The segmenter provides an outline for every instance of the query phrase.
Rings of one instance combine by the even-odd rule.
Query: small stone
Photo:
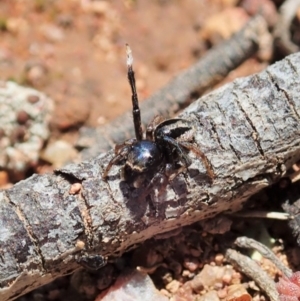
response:
[[[49,144],[46,148],[41,154],[41,158],[46,161],[52,163],[52,165],[56,168],[58,168],[62,166],[68,162],[71,161],[76,158],[77,154],[77,152],[70,143],[67,142],[62,140],[58,140],[54,142]]]
[[[232,279],[232,275],[230,273],[226,273],[223,277],[222,279],[223,283],[227,284],[231,283]]]
[[[169,300],[166,296],[162,295],[155,287],[150,277],[147,275],[134,271],[135,272],[121,274],[111,287],[106,291],[96,297],[95,301],[128,300],[134,300],[153,301],[151,300],[160,301],[165,301]]]
[[[86,122],[89,117],[91,110],[91,106],[88,100],[82,101],[82,99],[76,98],[72,99],[69,99],[68,103],[71,105],[65,106],[67,105],[62,105],[58,107],[53,115],[52,121],[52,126],[62,131],[75,127],[79,126]]]
[[[45,66],[41,64],[34,64],[36,65],[29,66],[27,70],[26,71],[26,78],[28,82],[34,86],[41,86],[45,83],[47,70]]]
[[[191,274],[192,273],[188,270],[183,270],[182,275],[183,277],[190,278]]]
[[[251,301],[252,299],[245,288],[244,285],[240,284],[235,284],[237,285],[232,285],[227,288],[227,295],[226,300],[233,301],[231,300],[236,300]]]
[[[217,295],[218,293],[218,297],[221,299],[224,299],[227,295],[227,288],[223,288],[223,289],[218,290]]]
[[[77,240],[76,243],[76,248],[80,250],[83,250],[85,247],[85,243],[81,240]]]
[[[238,272],[233,272],[232,277],[232,282],[233,284],[237,284],[241,283],[242,275]]]
[[[73,195],[78,194],[78,193],[81,189],[82,185],[81,183],[74,183],[73,185],[72,183],[70,190],[69,189],[69,194]]]
[[[192,280],[191,281],[191,285],[193,289],[195,292],[199,292],[203,290],[203,288],[217,288],[222,287],[222,278],[226,272],[227,268],[227,267],[212,266],[207,264],[206,264],[200,273]]]
[[[166,285],[166,289],[171,293],[173,293],[173,294],[177,292],[177,291],[181,285],[182,284],[178,281],[176,280],[174,280],[172,281]]]
[[[201,276],[200,278],[198,274],[191,282],[191,286],[194,292],[199,293],[204,289],[203,280],[202,282]]]
[[[30,26],[29,25],[28,20],[24,19],[26,18],[16,17],[12,17],[7,19],[6,26],[8,31],[14,34],[23,34],[29,31]]]
[[[111,9],[111,5],[109,2],[103,1],[97,1],[83,0],[85,1],[81,1],[81,5],[84,10],[90,12],[101,15],[104,15],[108,13]]]
[[[5,171],[0,171],[0,187],[2,187],[8,184],[9,182],[9,177],[7,172]]]
[[[169,263],[169,267],[173,272],[175,276],[180,275],[182,271],[182,265],[178,262],[174,260],[173,260]]]
[[[26,112],[22,110],[23,111],[19,111],[17,114],[17,122],[22,125],[23,125],[28,121],[30,117],[27,112]]]
[[[220,300],[218,296],[218,293],[216,291],[212,290],[213,291],[210,291],[204,294],[198,299],[196,300],[199,301],[218,301]]]
[[[25,140],[26,132],[27,132],[25,127],[24,126],[20,126],[15,128],[14,128],[11,135],[11,140],[12,144],[13,144],[25,141],[26,139]]]
[[[106,122],[107,124],[107,119],[103,116],[99,116],[97,120],[97,124],[100,126],[105,124]]]
[[[172,300],[181,301],[195,301],[199,299],[195,297],[189,282],[190,281],[186,282],[181,286],[173,297]]]
[[[32,94],[31,96],[30,94],[27,98],[27,100],[28,102],[33,104],[39,101],[40,99],[41,98],[37,95]]]
[[[222,254],[217,254],[215,257],[215,261],[217,265],[221,265],[222,264],[224,259],[224,255]]]
[[[58,26],[50,24],[45,24],[41,27],[41,31],[45,38],[52,42],[59,42],[63,40],[65,36],[64,33]]]
[[[192,272],[196,271],[199,265],[199,261],[197,259],[193,258],[185,258],[183,264],[183,266],[191,272]]]

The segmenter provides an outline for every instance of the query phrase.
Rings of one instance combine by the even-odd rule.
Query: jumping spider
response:
[[[192,151],[197,156],[201,158],[206,168],[208,176],[211,178],[215,177],[213,171],[206,157],[194,142],[194,136],[195,130],[191,122],[187,120],[179,118],[165,120],[160,116],[155,117],[146,129],[145,138],[143,135],[138,98],[136,90],[134,72],[132,68],[133,57],[130,48],[126,44],[128,77],[132,92],[133,118],[136,138],[130,139],[121,144],[115,145],[115,155],[109,163],[104,171],[103,176],[104,181],[108,178],[108,174],[112,166],[125,160],[125,163],[121,170],[121,175],[122,179],[132,185],[133,187],[138,188],[148,180],[147,188],[149,188],[161,177],[167,178],[167,182],[171,181],[179,174],[186,171],[192,163],[187,151]]]

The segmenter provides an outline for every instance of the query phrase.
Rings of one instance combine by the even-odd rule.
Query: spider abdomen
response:
[[[128,154],[126,162],[123,168],[123,177],[125,181],[134,181],[136,177],[146,172],[148,173],[157,169],[161,164],[163,160],[162,154],[160,150],[157,146],[156,143],[148,140],[141,140],[133,144]]]

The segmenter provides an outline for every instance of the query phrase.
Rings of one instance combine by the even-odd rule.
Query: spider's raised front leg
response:
[[[110,161],[107,166],[102,175],[103,180],[107,180],[108,176],[108,173],[113,165],[117,164],[121,161],[125,159],[127,159],[127,157],[133,143],[134,144],[136,141],[136,139],[132,138],[134,139],[129,139],[125,141],[125,142],[121,144],[117,144],[115,147],[115,155]]]
[[[205,154],[193,143],[183,141],[179,143],[179,144],[184,147],[190,151],[192,151],[197,157],[201,158],[202,161],[206,169],[207,173],[207,174],[211,179],[212,180],[215,178],[215,174],[212,167]]]
[[[149,140],[154,141],[154,132],[157,126],[158,126],[162,121],[163,123],[164,117],[160,115],[156,115],[148,125],[146,129],[146,139]]]
[[[130,138],[132,139],[127,139],[127,140],[120,144],[116,144],[115,147],[114,151],[116,155],[126,146],[130,146],[137,142],[136,138]]]

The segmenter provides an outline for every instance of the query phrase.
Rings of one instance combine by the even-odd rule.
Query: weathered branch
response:
[[[117,165],[110,170],[110,178],[107,183],[101,180],[101,172],[112,156],[111,152],[100,156],[93,160],[76,165],[72,164],[52,174],[39,176],[35,175],[6,191],[0,192],[0,297],[2,301],[11,300],[57,277],[72,272],[78,267],[76,256],[99,254],[103,256],[116,256],[153,236],[215,215],[225,211],[238,211],[249,197],[263,188],[273,183],[284,174],[286,169],[300,159],[300,126],[299,122],[300,106],[300,53],[290,56],[259,74],[237,80],[205,96],[188,107],[180,116],[193,122],[196,128],[195,140],[210,162],[217,176],[213,182],[207,177],[202,161],[194,158],[187,174],[178,176],[159,197],[155,197],[155,191],[151,194],[152,202],[148,198],[142,201],[139,195],[142,191],[132,189],[125,183],[120,181]]]
[[[266,21],[261,15],[257,15],[248,22],[245,27],[231,38],[212,49],[195,64],[181,73],[168,84],[141,104],[142,122],[146,125],[152,120],[155,115],[161,115],[166,117],[173,116],[190,103],[198,98],[200,95],[220,81],[239,65],[258,51],[267,53],[266,48],[272,47],[272,43],[271,38]],[[78,144],[79,148],[89,147],[83,150],[81,154],[84,159],[89,159],[98,155],[102,152],[107,151],[114,146],[115,143],[119,143],[128,138],[133,136],[132,117],[132,112],[130,110],[110,123],[95,129],[87,128],[82,128]]]
[[[251,279],[255,279],[255,281],[262,290],[266,293],[267,297],[269,297],[271,301],[276,301],[280,300],[279,295],[276,289],[275,283],[271,277],[253,260],[247,256],[239,253],[235,250],[231,249],[227,249],[225,255],[226,260],[230,262],[233,266],[237,267],[239,271],[243,272],[246,275]]]
[[[241,248],[252,249],[256,250],[258,252],[265,258],[270,260],[277,268],[279,270],[288,278],[290,278],[291,277],[293,273],[291,269],[284,264],[273,252],[273,251],[263,244],[253,239],[246,237],[241,236],[243,237],[238,237],[235,241],[235,245]]]

